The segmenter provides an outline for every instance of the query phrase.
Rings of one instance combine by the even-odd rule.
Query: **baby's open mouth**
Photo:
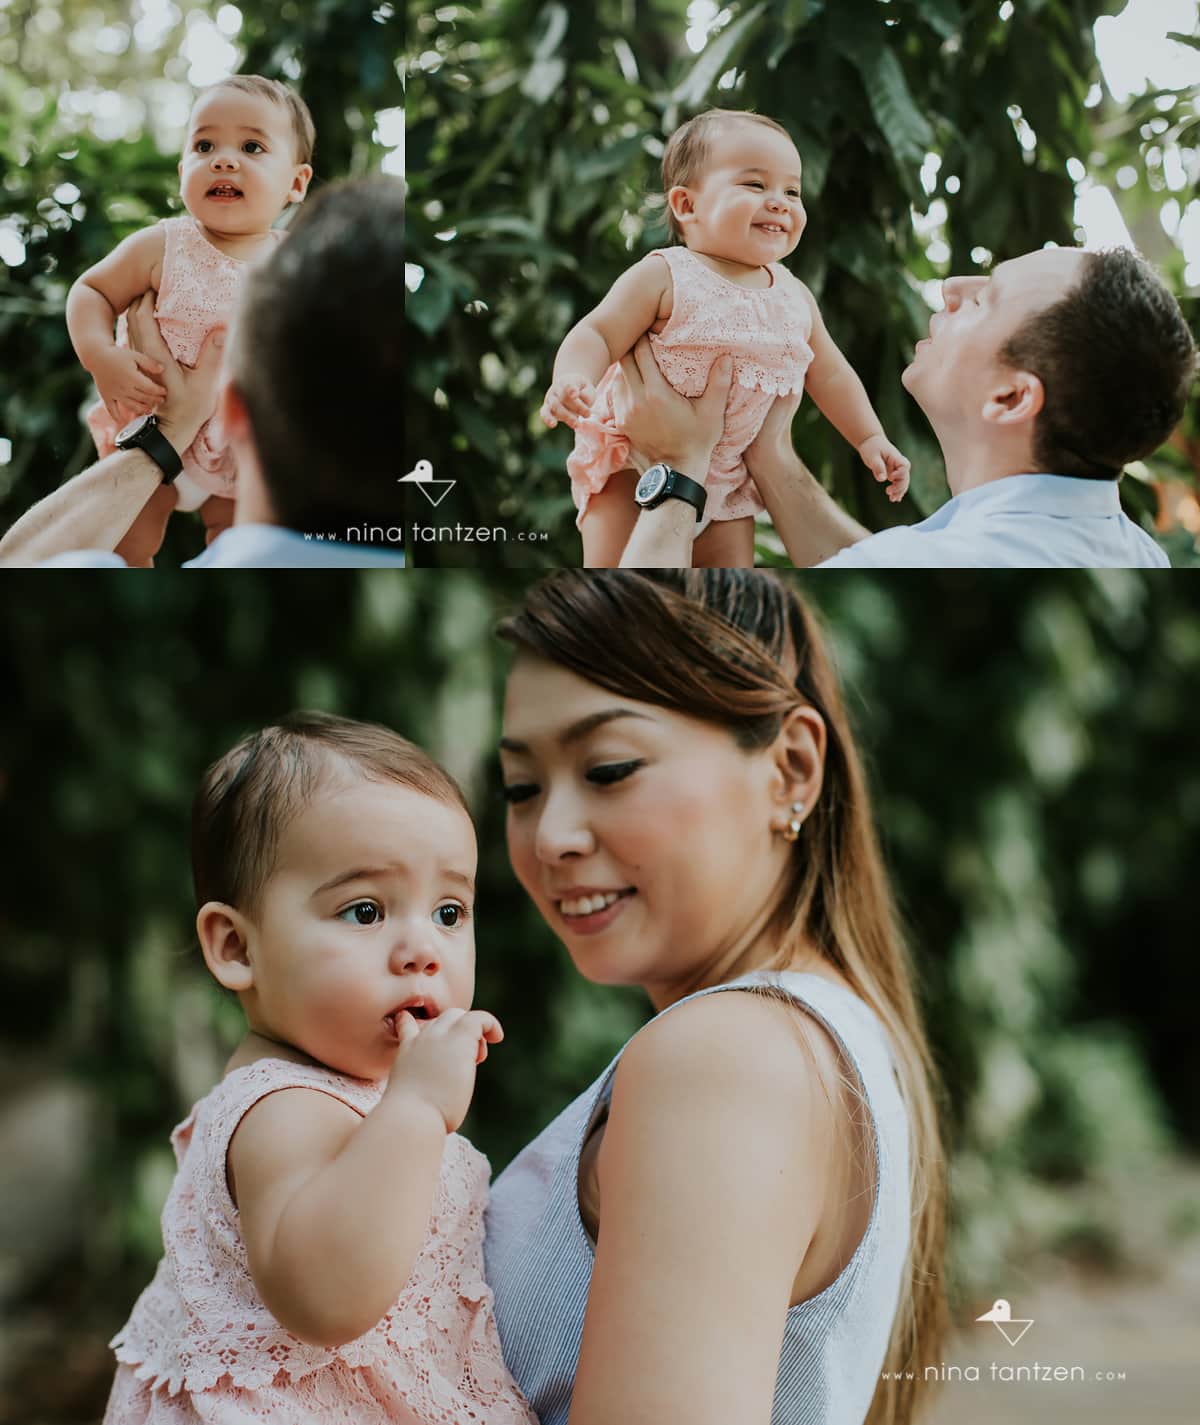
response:
[[[392,1038],[400,1039],[400,1016],[408,1014],[418,1021],[429,1021],[438,1016],[439,1012],[437,1005],[431,1000],[421,997],[416,997],[393,1010],[383,1017]]]
[[[241,190],[234,185],[226,183],[212,185],[205,195],[211,198],[238,198],[242,196]]]

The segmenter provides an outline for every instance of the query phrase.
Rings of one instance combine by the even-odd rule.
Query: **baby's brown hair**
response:
[[[753,112],[721,109],[709,109],[689,119],[672,133],[665,148],[662,160],[662,189],[668,223],[674,241],[683,243],[683,234],[670,208],[668,196],[673,187],[693,185],[702,174],[710,155],[713,135],[720,124],[735,121],[756,123],[773,129],[791,140],[788,130],[776,121]]]
[[[208,86],[205,92],[221,88],[227,88],[264,98],[286,109],[291,122],[297,163],[311,164],[315,141],[315,126],[309,108],[299,94],[282,82],[256,75],[236,74]]]
[[[457,805],[470,817],[463,793],[454,779],[423,750],[388,728],[319,712],[299,711],[245,737],[206,770],[193,803],[191,844],[193,876],[197,907],[216,900],[252,915],[274,866],[283,827],[306,805],[320,785],[343,771],[370,781],[395,783],[446,804]]]

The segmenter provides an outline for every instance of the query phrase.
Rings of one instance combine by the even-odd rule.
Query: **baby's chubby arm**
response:
[[[166,396],[164,388],[153,379],[162,372],[161,364],[152,358],[116,345],[114,330],[115,319],[142,293],[158,287],[165,247],[161,226],[155,224],[124,239],[109,255],[83,273],[69,291],[66,308],[67,328],[77,356],[96,382],[101,398],[115,421],[148,411]]]
[[[803,287],[812,313],[812,330],[810,338],[813,359],[805,379],[805,388],[822,413],[858,452],[864,463],[880,481],[887,480],[889,498],[895,501],[901,498],[909,484],[909,462],[887,437],[861,381],[828,332],[816,302],[808,288]]]
[[[555,360],[552,384],[547,392],[540,413],[543,423],[552,428],[560,421],[573,426],[578,417],[590,415],[596,384],[609,366],[620,361],[658,318],[669,315],[672,286],[669,268],[663,259],[648,254],[619,277],[599,305],[573,327],[561,344]]]
[[[477,1064],[503,1035],[498,1021],[487,1012],[450,1009],[420,1029],[409,1015],[401,1015],[402,1039],[384,1096],[364,1119],[328,1094],[306,1089],[283,1089],[257,1102],[238,1125],[228,1152],[228,1165],[253,1279],[269,1310],[291,1333],[312,1344],[335,1348],[367,1332],[386,1314],[408,1281],[425,1237],[447,1135],[459,1126],[470,1103]]]

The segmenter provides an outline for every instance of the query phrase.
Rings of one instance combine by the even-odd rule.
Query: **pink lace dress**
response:
[[[248,1110],[266,1094],[296,1086],[330,1094],[364,1116],[379,1102],[383,1086],[271,1058],[231,1072],[171,1134],[179,1169],[162,1215],[164,1258],[113,1344],[119,1362],[104,1425],[249,1425],[327,1425],[331,1422],[403,1422],[410,1425],[538,1425],[503,1363],[490,1290],[483,1279],[483,1218],[490,1169],[485,1158],[458,1134],[448,1136],[427,1235],[410,1279],[392,1308],[369,1332],[336,1349],[305,1344],[279,1324],[265,1307],[251,1277],[237,1211],[226,1184],[226,1152],[234,1131]]]
[[[155,313],[163,339],[177,362],[194,367],[206,335],[218,324],[229,322],[236,294],[249,263],[227,255],[207,241],[194,217],[185,215],[162,220],[165,248]],[[236,485],[235,461],[213,420],[208,421],[182,456],[183,470],[175,482],[181,510],[197,509],[211,495],[233,498]],[[101,458],[112,453],[119,428],[99,400],[87,412],[86,419]],[[128,345],[125,315],[119,316],[116,339],[120,345]]]
[[[693,398],[704,392],[712,362],[725,353],[734,357],[734,383],[727,408],[723,435],[714,450],[707,479],[708,499],[700,530],[712,520],[729,520],[756,514],[764,507],[742,457],[758,433],[776,396],[803,391],[804,377],[813,356],[810,346],[811,312],[800,283],[781,263],[769,265],[770,287],[746,288],[718,274],[686,247],[676,246],[655,251],[669,265],[673,286],[672,313],[662,331],[648,337],[663,375],[680,393]],[[602,490],[613,472],[632,468],[631,445],[613,416],[612,389],[618,367],[612,365],[598,384],[592,415],[576,427],[574,449],[566,462],[581,523],[590,497]]]

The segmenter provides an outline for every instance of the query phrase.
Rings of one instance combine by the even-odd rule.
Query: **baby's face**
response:
[[[807,219],[801,199],[801,161],[793,143],[786,136],[761,124],[734,121],[722,125],[712,139],[707,165],[697,184],[672,189],[669,195],[689,249],[755,268],[780,260],[796,248]]]
[[[343,1073],[375,1081],[389,1073],[399,1043],[395,1015],[407,1005],[421,1021],[452,1007],[470,1008],[474,987],[474,884],[477,845],[471,821],[463,810],[396,783],[341,779],[317,794],[282,831],[277,858],[247,938],[254,985],[247,1006],[253,1026]]]
[[[193,110],[183,154],[179,164],[182,197],[189,213],[211,231],[238,236],[267,231],[286,204],[303,200],[312,171],[309,165],[297,162],[295,140],[287,109],[263,96],[220,87],[203,94]]]

